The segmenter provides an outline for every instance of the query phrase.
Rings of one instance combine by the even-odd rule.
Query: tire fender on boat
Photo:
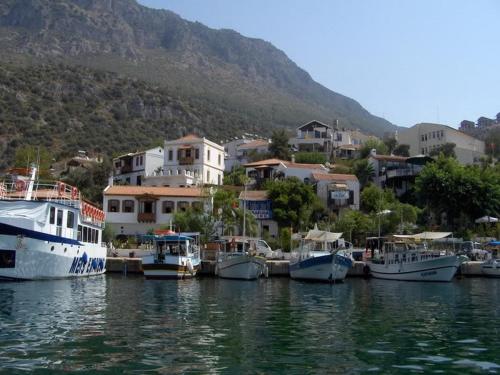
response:
[[[370,275],[370,269],[369,265],[365,264],[363,268],[363,274],[366,276],[364,277],[369,277]]]

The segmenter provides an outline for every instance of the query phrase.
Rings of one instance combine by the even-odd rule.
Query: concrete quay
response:
[[[122,257],[107,257],[106,270],[107,273],[125,273],[139,274],[143,272],[142,267],[142,262],[141,258]],[[270,277],[289,277],[289,260],[267,260],[266,263],[268,267],[268,273]],[[482,262],[478,261],[469,261],[461,264],[460,271],[460,275],[467,277],[482,277],[483,275],[480,266]],[[361,261],[355,261],[352,268],[348,272],[347,277],[366,277],[365,270],[366,263]],[[198,274],[212,277],[215,273],[215,266],[216,262],[213,260],[203,260]]]

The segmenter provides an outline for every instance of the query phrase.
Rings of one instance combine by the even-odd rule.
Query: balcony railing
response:
[[[137,217],[138,222],[142,222],[155,223],[156,221],[156,214],[154,213],[138,213],[138,219]]]
[[[190,165],[194,163],[194,158],[192,157],[182,157],[180,158],[179,159],[179,165]]]

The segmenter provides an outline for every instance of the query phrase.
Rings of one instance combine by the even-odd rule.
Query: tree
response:
[[[224,178],[224,185],[226,185],[243,186],[246,179],[246,172],[244,167],[240,166],[235,166],[229,173],[225,173]]]
[[[295,154],[295,161],[298,163],[323,164],[324,164],[328,161],[327,160],[324,153],[318,152],[300,152]]]
[[[173,221],[177,228],[179,232],[199,232],[201,236],[200,238],[203,243],[207,242],[214,237],[215,237],[216,231],[215,221],[213,215],[209,215],[205,213],[190,208],[185,211],[177,212],[175,213]]]
[[[398,143],[396,139],[397,138],[392,137],[391,138],[385,139],[383,142],[385,145],[387,149],[387,153],[392,154]]]
[[[449,157],[456,158],[456,155],[454,150],[456,145],[454,144],[456,143],[447,142],[446,144],[440,145],[434,149],[429,153],[429,156],[437,156],[441,154],[442,154],[446,157]]]
[[[416,179],[415,188],[420,203],[426,206],[436,217],[440,217],[442,213],[446,213],[448,225],[452,228],[462,228],[473,223],[475,218],[486,215],[495,216],[500,215],[500,174],[495,168],[487,167],[482,168],[475,166],[462,166],[454,158],[447,158],[441,154],[435,162],[427,163]],[[461,221],[461,226],[455,225]]]
[[[274,130],[272,134],[271,140],[271,144],[269,146],[269,151],[272,157],[284,160],[290,160],[290,152],[288,144],[288,133],[283,129],[279,130]]]
[[[306,227],[310,222],[316,207],[318,207],[317,201],[318,199],[313,190],[312,186],[305,184],[295,177],[291,177],[283,180],[268,182],[265,187],[268,192],[268,198],[272,201],[273,217],[281,227],[292,227],[297,230]]]
[[[362,148],[361,147],[360,154],[361,158],[365,158],[369,156],[372,149],[376,150],[377,154],[382,155],[384,155],[388,153],[388,151],[387,147],[383,142],[376,139],[370,139],[365,142],[365,143]]]
[[[366,159],[363,159],[356,161],[353,167],[353,171],[360,183],[362,189],[370,182],[371,182],[375,174],[374,168],[372,164]]]
[[[405,144],[400,144],[396,146],[393,151],[393,154],[398,156],[409,157],[410,155],[409,151],[410,147],[409,145]]]
[[[52,156],[50,152],[44,147],[29,146],[18,147],[15,153],[14,159],[14,166],[20,168],[30,168],[32,164],[36,165],[38,169],[38,173],[42,179],[48,179],[50,176],[50,170],[52,162]]]
[[[362,210],[367,213],[377,213],[385,209],[389,209],[390,205],[395,203],[397,201],[392,190],[386,189],[384,190],[380,188],[373,184],[368,184],[363,190],[360,197]]]
[[[359,211],[353,210],[349,210],[344,212],[340,218],[336,222],[333,229],[337,232],[343,232],[343,237],[349,240],[350,242],[355,243],[359,246],[363,243],[367,235],[367,234],[375,232],[376,228],[375,222],[367,215]]]

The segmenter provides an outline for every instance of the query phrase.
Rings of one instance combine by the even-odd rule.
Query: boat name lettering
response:
[[[101,272],[104,268],[105,262],[105,258],[87,258],[86,252],[80,257],[74,257],[71,267],[69,271],[70,274],[81,274],[86,273]]]
[[[423,272],[422,271],[421,276],[425,277],[426,276],[436,275],[438,273],[435,271],[426,271],[428,272]]]

